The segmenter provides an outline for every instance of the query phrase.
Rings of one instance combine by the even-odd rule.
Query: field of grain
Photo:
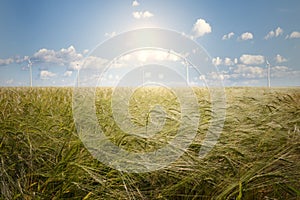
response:
[[[193,88],[198,98],[200,119],[197,134],[193,142],[182,156],[170,165],[159,170],[143,173],[127,173],[116,170],[94,159],[78,137],[73,117],[72,102],[73,88],[0,88],[0,199],[250,199],[300,199],[300,88],[237,88],[226,88],[226,117],[222,133],[215,147],[203,158],[198,158],[198,153],[207,130],[211,116],[211,105],[208,90],[201,88]],[[116,124],[112,114],[111,105],[112,88],[97,88],[96,95],[97,118],[103,129],[105,134],[115,144],[126,150],[136,152],[148,152],[162,147],[175,136],[180,116],[179,109],[180,105],[173,94],[160,88],[152,88],[136,91],[130,100],[129,110],[132,115],[132,121],[144,128],[149,122],[149,108],[157,104],[163,104],[168,117],[159,135],[150,137],[146,140],[139,136],[123,133]]]

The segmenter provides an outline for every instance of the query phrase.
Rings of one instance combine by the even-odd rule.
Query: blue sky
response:
[[[58,1],[34,0],[0,0],[0,86],[29,86],[29,79],[28,58],[32,59],[33,81],[33,86],[71,86],[75,83],[77,71],[76,64],[81,62],[97,45],[115,35],[135,29],[149,27],[156,27],[174,30],[184,34],[199,43],[209,54],[214,65],[218,67],[223,80],[226,86],[266,86],[266,59],[271,65],[271,85],[276,86],[300,86],[300,1],[296,0],[283,1],[275,0],[230,1],[172,0],[135,0],[111,0],[101,1],[91,0],[87,1],[73,0]],[[120,78],[116,69],[107,75],[112,82]]]

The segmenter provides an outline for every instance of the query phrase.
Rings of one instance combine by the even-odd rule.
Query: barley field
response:
[[[226,116],[222,133],[216,145],[204,158],[199,158],[198,153],[208,128],[212,112],[209,92],[204,88],[193,88],[198,99],[200,119],[197,134],[192,143],[180,158],[166,167],[155,171],[142,173],[128,173],[119,171],[108,166],[95,159],[85,147],[79,138],[76,130],[72,111],[73,88],[54,87],[46,88],[0,88],[0,199],[136,199],[267,199],[300,199],[300,88],[267,88],[243,87],[225,88],[226,98]],[[103,128],[104,134],[116,145],[131,152],[151,152],[165,145],[174,137],[179,126],[180,116],[180,105],[173,93],[161,88],[145,88],[136,91],[130,99],[129,111],[131,115],[131,121],[138,126],[147,127],[151,113],[149,109],[158,104],[163,105],[167,117],[163,126],[158,135],[151,135],[145,139],[138,135],[125,133],[119,128],[114,119],[111,106],[113,88],[97,88],[95,102],[98,122]]]

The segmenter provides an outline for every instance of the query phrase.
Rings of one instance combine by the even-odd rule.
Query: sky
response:
[[[84,60],[88,60],[98,45],[123,33],[134,30],[152,27],[176,31],[186,37],[198,43],[208,54],[213,67],[218,68],[219,75],[225,86],[267,86],[267,80],[268,62],[270,67],[271,86],[300,86],[300,0],[284,0],[221,1],[213,0],[208,1],[200,0],[93,0],[86,1],[82,0],[0,0],[0,86],[30,86],[30,65],[32,69],[32,86],[75,86],[76,78]],[[101,74],[104,85],[114,85],[118,83],[123,75],[134,68],[124,64],[112,68]],[[166,52],[154,53],[150,51],[142,51],[135,55],[136,60],[148,58],[168,63],[170,56],[164,56]],[[146,73],[146,78],[156,73],[158,79],[162,80],[172,74],[169,69],[162,67],[162,71],[157,72],[150,67],[152,72]],[[192,78],[188,81],[192,84],[198,84],[201,76],[190,74]],[[119,62],[126,60],[122,56]],[[136,77],[140,73],[132,73]],[[178,72],[185,73],[185,69]],[[93,74],[96,77],[101,75]]]

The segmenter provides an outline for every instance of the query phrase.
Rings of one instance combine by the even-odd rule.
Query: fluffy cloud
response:
[[[233,70],[233,74],[231,74],[231,77],[236,78],[251,78],[249,79],[258,78],[262,78],[266,76],[266,69],[260,67],[254,66],[238,65],[238,67]]]
[[[51,77],[56,76],[56,74],[46,70],[41,70],[40,73],[40,79],[45,79],[43,80],[48,79]]]
[[[234,58],[234,64],[237,64],[238,63],[238,59],[236,58]]]
[[[10,84],[14,83],[14,79],[9,79],[5,81],[6,84]]]
[[[232,38],[235,34],[232,32],[229,33],[224,35],[223,34],[222,40],[227,40]]]
[[[83,51],[83,54],[87,54],[89,51],[90,50],[86,49]]]
[[[153,60],[154,61],[162,61],[166,60],[171,61],[178,61],[179,59],[179,57],[175,55],[170,52],[156,51],[147,50],[145,51],[139,51],[137,54],[138,59],[141,61]]]
[[[137,11],[136,11],[132,13],[133,17],[137,19],[145,18],[149,18],[154,16],[153,13],[152,13],[148,11],[143,11],[145,12],[141,11],[139,12]]]
[[[95,69],[97,68],[104,67],[107,62],[107,60],[99,57],[91,56],[84,58],[83,54],[79,53],[77,53],[76,49],[72,46],[68,47],[70,48],[64,49],[64,48],[58,51],[51,50],[47,49],[41,49],[34,54],[31,59],[33,63],[37,63],[38,64],[42,67],[46,64],[50,64],[58,66],[62,66],[66,67],[68,71],[78,70],[84,66],[86,68],[91,68]],[[83,52],[87,53],[87,49]]]
[[[215,79],[220,79],[227,81],[245,80],[250,81],[249,83],[252,81],[258,81],[259,79],[263,79],[267,77],[267,68],[265,67],[260,67],[251,65],[251,66],[243,64],[238,64],[237,66],[231,67],[227,70],[225,70],[221,71],[221,75],[217,75],[215,72],[208,74],[210,78]],[[277,66],[272,66],[271,69],[271,77],[281,78],[288,77],[299,77],[300,75],[300,71],[298,70],[293,70],[289,68],[286,66],[279,65]]]
[[[94,56],[91,56],[87,57],[84,61],[84,67],[87,68],[95,68],[93,69],[101,68],[105,67],[108,63],[108,60],[106,59]]]
[[[263,38],[267,40],[274,37],[277,37],[283,34],[283,28],[282,30],[280,27],[276,28],[278,29],[272,30]]]
[[[130,66],[134,66],[132,65],[138,64],[138,65],[149,61],[154,62],[169,61],[173,62],[180,61],[180,57],[179,57],[170,51],[170,52],[161,51],[153,50],[139,50],[141,51],[136,51],[129,54],[127,54],[123,56],[118,59],[119,65],[118,64],[114,64],[115,67]]]
[[[217,58],[213,58],[212,61],[213,65],[218,66],[222,64],[222,59],[219,57],[215,57]]]
[[[0,59],[0,66],[3,66],[8,65],[14,63],[14,59],[12,58],[9,58],[5,59]]]
[[[249,65],[256,65],[261,64],[265,62],[265,60],[264,56],[260,55],[253,55],[245,54],[240,57],[240,61],[244,64]]]
[[[60,58],[56,56],[56,52],[53,50],[48,50],[44,48],[42,49],[41,49],[33,55],[33,59],[31,59],[38,63],[41,62],[48,63],[52,63],[63,64],[60,62],[63,62],[62,58]]]
[[[276,63],[282,63],[287,61],[287,59],[278,54],[277,54],[275,58]]]
[[[66,49],[62,48],[61,50],[57,51],[45,49],[46,48],[41,49],[35,53],[31,59],[33,62],[38,63],[48,63],[55,64],[61,66],[66,66],[71,62],[78,60],[80,60],[83,58],[82,54],[76,52],[75,48],[72,46],[70,46],[70,47]]]
[[[181,32],[182,36],[186,37],[192,40],[194,39],[194,36],[192,35],[187,34],[183,32],[182,33]]]
[[[116,36],[116,32],[114,31],[110,33],[105,33],[104,36],[107,37],[111,38],[112,37]]]
[[[220,77],[224,80],[230,80],[245,79],[249,80],[254,79],[258,79],[266,77],[266,70],[268,69],[255,66],[249,66],[241,64],[240,64],[235,67],[233,67],[228,71],[223,71],[222,73],[222,77]],[[213,76],[212,78],[214,78]]]
[[[132,3],[133,8],[134,7],[139,6],[139,2],[136,0],[134,0]]]
[[[271,70],[276,71],[287,71],[290,69],[286,66],[275,66],[271,68],[273,69]]]
[[[275,33],[274,31],[271,31],[264,37],[266,40],[271,38],[274,37]]]
[[[277,37],[283,34],[283,28],[282,30],[279,26],[275,31],[275,37]]]
[[[193,28],[193,30],[195,38],[200,37],[204,35],[212,32],[212,28],[211,28],[210,24],[209,24],[203,19],[198,19],[194,25]]]
[[[66,71],[63,76],[68,77],[70,77],[72,75],[73,71]]]
[[[0,66],[4,66],[16,63],[17,64],[18,64],[28,61],[29,57],[27,56],[22,57],[18,56],[13,56],[15,57],[12,57],[4,59],[0,59]]]
[[[289,35],[285,38],[287,39],[288,38],[292,39],[296,38],[300,38],[300,32],[295,31],[293,32]]]
[[[216,66],[223,65],[227,66],[231,66],[238,63],[237,58],[236,58],[232,60],[232,59],[227,57],[223,59],[219,58],[221,57],[217,57],[212,59],[212,63]]]
[[[72,61],[74,62],[70,62],[67,68],[69,70],[67,71],[72,71],[80,69],[83,64],[83,61]]]
[[[224,60],[224,64],[227,66],[230,66],[234,64],[234,63],[230,58],[226,57]]]
[[[21,56],[15,56],[14,58],[14,62],[18,64],[25,62],[28,62],[29,58],[29,56],[19,57]]]
[[[286,66],[273,66],[271,69],[271,77],[278,77],[276,78],[288,77],[292,78],[293,77],[299,77],[300,75],[300,71],[294,70],[292,70]]]
[[[246,32],[242,34],[241,35],[239,38],[241,40],[249,40],[253,39],[253,34],[249,32]]]
[[[82,60],[81,60],[70,62],[67,69],[69,70],[67,71],[72,71],[84,68],[92,69],[96,69],[103,68],[108,64],[108,60],[99,57],[93,56],[89,56]]]

